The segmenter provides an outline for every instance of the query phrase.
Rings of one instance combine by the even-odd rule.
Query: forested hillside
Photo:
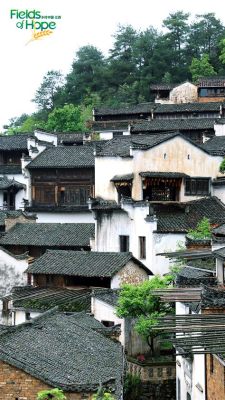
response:
[[[78,50],[72,63],[71,70],[67,76],[63,77],[59,71],[49,71],[37,91],[33,100],[37,105],[38,111],[30,116],[24,114],[17,118],[13,118],[8,126],[8,133],[24,132],[33,131],[36,127],[52,131],[79,131],[86,130],[85,121],[91,117],[91,107],[101,105],[115,107],[143,102],[152,100],[149,86],[153,83],[163,82],[168,83],[173,82],[177,83],[189,80],[194,82],[201,76],[225,75],[225,27],[222,23],[213,13],[198,15],[192,21],[189,15],[181,11],[177,12],[168,16],[163,22],[161,30],[158,30],[151,26],[147,30],[137,31],[131,26],[119,26],[114,36],[114,43],[107,56],[94,46],[89,45],[82,47]]]

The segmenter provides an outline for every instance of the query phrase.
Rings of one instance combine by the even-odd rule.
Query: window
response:
[[[25,320],[27,321],[31,320],[31,317],[30,312],[26,312],[25,315]]]
[[[139,258],[142,259],[146,259],[146,237],[140,236],[139,239]]]
[[[112,321],[102,320],[101,323],[106,327],[112,327],[116,324]]]
[[[187,391],[187,400],[191,400],[191,396]]]
[[[209,178],[186,178],[185,183],[185,195],[208,195],[210,194],[209,187]]]
[[[120,246],[120,252],[129,252],[129,236],[121,235],[119,236]]]

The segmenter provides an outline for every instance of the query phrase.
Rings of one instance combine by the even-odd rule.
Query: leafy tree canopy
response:
[[[208,54],[204,54],[200,59],[194,58],[193,57],[192,62],[190,67],[190,71],[192,75],[192,78],[193,82],[197,82],[200,77],[208,77],[216,75],[216,71],[215,71],[213,66],[210,63]]]
[[[117,313],[118,317],[131,317],[136,319],[135,329],[140,335],[146,339],[153,353],[154,350],[152,338],[155,336],[151,328],[158,323],[158,318],[165,315],[167,313],[171,312],[171,307],[166,303],[161,303],[159,297],[152,294],[152,291],[156,289],[162,289],[167,287],[173,282],[173,276],[169,275],[162,277],[158,275],[138,285],[132,285],[128,284],[124,285],[120,294],[118,302]]]
[[[188,236],[189,236],[194,239],[210,239],[212,235],[212,229],[210,225],[210,222],[208,218],[204,217],[197,225],[198,226],[194,229],[190,229],[188,232]]]

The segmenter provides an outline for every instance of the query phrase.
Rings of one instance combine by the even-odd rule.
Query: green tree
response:
[[[156,289],[162,289],[168,287],[174,278],[170,275],[164,276],[166,277],[155,276],[148,281],[146,281],[138,285],[132,285],[128,284],[124,285],[120,294],[118,302],[117,313],[118,317],[131,317],[136,319],[135,328],[138,333],[145,339],[150,347],[152,353],[154,353],[154,339],[155,335],[152,329],[158,322],[158,318],[171,311],[170,305],[166,303],[161,303],[159,297],[152,294],[152,291]]]
[[[204,217],[197,225],[198,226],[194,229],[190,229],[188,232],[188,236],[189,236],[194,239],[210,239],[212,235],[212,229],[210,225],[210,222],[208,218]]]
[[[94,396],[93,394],[92,400],[114,400],[114,396],[110,395],[112,394],[110,393],[103,388],[101,384],[96,394]]]
[[[105,60],[103,54],[96,47],[89,45],[81,47],[77,52],[76,56],[73,62],[72,67],[72,71],[68,74],[66,78],[65,93],[66,98],[65,99],[66,102],[74,104],[80,104],[90,94],[95,94],[105,90]]]
[[[208,54],[204,54],[201,58],[202,59],[193,58],[192,61],[190,68],[190,71],[192,75],[192,78],[193,82],[197,82],[200,77],[210,77],[216,75],[216,71],[215,71],[213,66],[210,63]]]
[[[224,27],[220,20],[216,18],[214,13],[208,13],[206,14],[197,15],[195,20],[190,26],[190,33],[188,41],[192,56],[199,58],[205,54],[209,54],[209,57],[218,56],[218,46],[220,41],[224,36],[225,30],[224,32]]]
[[[58,95],[60,89],[63,85],[64,84],[64,80],[63,75],[58,71],[52,70],[47,72],[47,73],[44,77],[42,82],[39,88],[36,92],[34,99],[32,101],[36,103],[37,104],[39,109],[48,111],[48,112],[52,110],[57,104],[57,93]]]
[[[63,393],[63,391],[57,388],[55,388],[50,390],[46,390],[40,391],[37,395],[37,400],[49,400],[47,399],[56,400],[66,400],[66,396]]]
[[[75,106],[70,104],[60,108],[56,108],[48,115],[48,119],[46,125],[45,123],[45,128],[49,131],[63,132],[67,132],[84,131],[88,129],[85,126],[85,118],[90,119],[90,107],[85,115],[85,111],[88,110],[81,106]]]

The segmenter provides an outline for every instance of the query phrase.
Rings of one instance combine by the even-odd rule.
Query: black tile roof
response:
[[[51,147],[46,149],[33,160],[29,163],[27,167],[28,169],[41,168],[83,168],[88,167],[86,168],[94,167],[94,154],[93,147],[84,145],[82,146],[65,146]]]
[[[133,180],[134,176],[135,175],[131,173],[131,174],[120,175],[116,175],[110,180],[113,182],[118,182],[129,181]]]
[[[151,114],[151,110],[155,107],[155,103],[151,102],[145,102],[147,103],[142,103],[135,105],[131,105],[126,107],[114,108],[95,108],[94,111],[94,115],[99,116],[115,115],[128,114],[128,115],[135,114],[140,114],[144,113]]]
[[[4,296],[4,299],[11,300],[13,301],[13,308],[22,308],[27,310],[38,311],[45,311],[57,306],[60,311],[82,311],[91,312],[91,289],[85,289],[73,290],[65,288],[48,288],[27,286],[23,287],[14,287],[10,295]]]
[[[6,210],[0,210],[0,226],[5,226],[5,220],[8,218],[17,218],[21,216],[23,216],[28,219],[36,219],[36,216],[33,214],[28,213],[21,210],[8,211]]]
[[[138,260],[133,257],[132,253],[101,252],[85,251],[50,250],[47,250],[43,256],[36,260],[28,267],[27,272],[34,274],[51,274],[75,276],[90,277],[103,277],[111,278],[129,262],[132,261],[145,270],[149,274],[151,274],[147,268]]]
[[[25,189],[26,187],[25,185],[13,179],[9,179],[5,176],[1,177],[0,178],[0,190],[8,189],[10,188],[14,188],[18,190],[21,189]]]
[[[192,267],[183,267],[178,273],[176,280],[176,285],[181,286],[200,286],[202,283],[210,285],[210,284],[214,285],[216,282],[213,272],[205,271]]]
[[[225,154],[225,136],[214,136],[214,137],[208,140],[204,143],[202,145],[203,148],[207,150],[210,154],[217,156],[224,156]],[[225,120],[224,121],[225,123]]]
[[[51,312],[47,312],[41,316],[35,319],[30,323],[23,324],[5,331],[0,337],[0,360],[18,368],[48,384],[53,387],[58,387],[66,391],[73,392],[95,392],[101,381],[104,387],[110,384],[116,388],[116,399],[120,399],[121,389],[121,384],[123,372],[123,352],[120,344],[109,339],[103,334],[104,330],[102,324],[93,318],[83,313],[72,313],[74,314]]]
[[[158,220],[157,225],[157,232],[175,232],[186,233],[190,229],[194,229],[199,221],[204,217],[207,217],[210,221],[211,224],[219,224],[225,221],[225,206],[217,197],[213,196],[214,197],[209,197],[184,203],[151,203],[151,207],[153,207],[154,211]]]
[[[120,289],[94,289],[92,292],[92,296],[114,307],[118,306],[117,305],[120,291]]]
[[[218,235],[225,235],[225,223],[221,223],[218,227],[216,227],[212,230],[213,234]]]
[[[155,83],[157,84],[152,84],[151,83],[150,88],[152,91],[159,90],[171,90],[176,87],[181,85],[183,83]]]
[[[0,165],[0,174],[8,174],[6,175],[10,174],[14,175],[18,174],[22,174],[22,170],[21,165]]]
[[[175,118],[177,119],[154,119],[150,121],[146,121],[138,123],[131,126],[131,133],[137,133],[144,132],[142,133],[156,132],[175,131],[179,130],[181,131],[198,130],[202,131],[211,129],[214,129],[214,125],[217,119],[213,118],[191,118],[181,119]]]
[[[128,131],[128,127],[129,123],[126,119],[126,121],[117,120],[115,121],[92,121],[90,122],[90,126],[94,132],[102,132],[107,131],[105,132],[112,131]]]
[[[160,135],[140,135],[130,136],[132,135],[125,136],[121,136],[114,138],[110,140],[104,145],[102,147],[99,151],[98,150],[96,156],[113,156],[130,157],[130,148],[147,150],[164,142],[173,138],[174,137],[180,134],[176,132],[171,133],[164,133]]]
[[[199,78],[198,83],[198,87],[224,87],[225,85],[225,77],[212,77],[206,78],[208,77],[202,77],[204,78]]]
[[[156,172],[148,171],[146,172],[141,172],[138,174],[142,177],[148,177],[155,178],[153,177],[172,178],[180,178],[187,177],[189,176],[183,173],[175,172]]]
[[[220,107],[222,106],[225,107],[225,103],[221,101],[222,102],[215,102],[197,103],[199,102],[193,103],[169,104],[157,104],[154,110],[154,115],[160,114],[177,113],[193,113],[210,112],[215,112],[217,111],[219,116]]]
[[[168,140],[175,138],[176,136],[180,136],[185,140],[189,142],[194,146],[208,153],[207,149],[206,149],[194,142],[190,139],[184,136],[179,132],[163,132],[160,134],[151,134],[149,135],[145,134],[121,136],[109,140],[104,144],[102,144],[101,148],[96,151],[96,157],[102,156],[106,156],[111,157],[111,156],[130,157],[130,149],[136,149],[147,150],[156,146]]]
[[[90,239],[94,234],[94,224],[88,223],[36,223],[32,224],[28,223],[17,223],[7,232],[0,238],[0,245],[13,245],[47,247],[71,247],[90,246]]]
[[[224,259],[225,257],[225,247],[224,247],[217,249],[213,251],[213,255],[216,257]]]
[[[223,307],[224,309],[225,303],[225,292],[223,287],[212,287],[206,286],[202,284],[202,288],[201,301],[202,307],[206,308],[207,307]]]
[[[12,135],[8,136],[4,135],[5,136],[0,136],[0,151],[6,151],[27,150],[27,138],[33,134],[22,134],[20,135]]]
[[[116,202],[117,201],[111,200],[104,200],[100,198],[97,198],[92,201],[92,210],[108,210],[115,209],[113,210],[120,209],[121,209],[121,205]]]
[[[77,132],[71,133],[67,132],[69,133],[57,133],[58,143],[67,143],[65,144],[74,143],[82,143],[85,133],[83,132]]]

